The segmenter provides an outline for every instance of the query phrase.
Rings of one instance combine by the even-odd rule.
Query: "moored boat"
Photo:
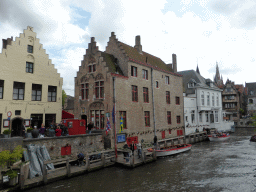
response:
[[[160,148],[159,150],[155,150],[157,158],[158,157],[167,156],[176,154],[190,150],[192,146],[191,144],[180,144],[172,146],[171,146]],[[149,151],[151,150],[153,149],[149,149]]]
[[[212,141],[225,141],[229,139],[230,135],[223,134],[221,135],[208,135],[209,140]]]

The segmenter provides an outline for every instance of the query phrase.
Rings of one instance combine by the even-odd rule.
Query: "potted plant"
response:
[[[5,138],[9,138],[10,134],[11,134],[11,130],[7,129],[3,131],[4,136]]]
[[[32,133],[33,128],[27,128],[26,138],[32,138],[32,136],[31,131]]]
[[[18,182],[18,172],[14,170],[10,170],[6,172],[4,176],[8,176],[9,178],[9,185],[12,186],[16,185]]]

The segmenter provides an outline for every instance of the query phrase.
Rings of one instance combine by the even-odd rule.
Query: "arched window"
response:
[[[204,92],[202,90],[201,97],[201,103],[203,107],[204,105]]]
[[[217,106],[219,106],[219,95],[217,93],[216,100],[217,100],[216,103],[217,101]]]

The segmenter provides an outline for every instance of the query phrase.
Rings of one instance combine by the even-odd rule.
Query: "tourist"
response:
[[[129,147],[127,144],[127,142],[125,142],[125,145],[123,146],[124,152],[123,150],[124,160],[125,158],[126,162],[129,162],[129,158],[130,156],[128,151],[124,151],[130,148]]]
[[[61,131],[60,126],[57,126],[57,129],[55,131],[56,134],[54,135],[58,137],[59,136],[61,136],[62,130]]]
[[[39,129],[38,131],[37,126],[34,126],[34,128],[31,133],[33,138],[38,138],[39,134]]]
[[[40,137],[43,136],[44,138],[45,132],[45,127],[43,123],[42,122],[40,129],[39,128]]]
[[[132,155],[134,155],[134,151],[135,147],[134,141],[132,141],[132,143],[130,147],[131,151],[132,151]]]
[[[91,134],[91,130],[94,126],[94,125],[91,120],[89,124],[88,123],[88,128],[89,134]]]
[[[142,152],[142,147],[140,141],[137,145],[138,154],[138,158],[141,158]]]

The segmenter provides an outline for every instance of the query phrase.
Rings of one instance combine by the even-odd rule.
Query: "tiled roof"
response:
[[[121,69],[119,68],[121,67],[117,67],[116,69],[115,59],[116,58],[112,55],[105,52],[101,52],[101,56],[105,59],[104,60],[106,63],[111,73],[116,73],[116,71],[121,75],[123,75],[123,73]]]
[[[244,89],[243,85],[234,85],[237,90],[241,93],[243,93]]]
[[[143,51],[142,50],[142,54],[138,52],[139,51],[135,48],[124,43],[120,42],[119,42],[120,44],[123,48],[131,61],[141,64],[148,65],[146,66],[152,67],[156,69],[166,72],[174,75],[181,76],[177,74],[172,72],[170,67],[169,67],[159,58]]]

